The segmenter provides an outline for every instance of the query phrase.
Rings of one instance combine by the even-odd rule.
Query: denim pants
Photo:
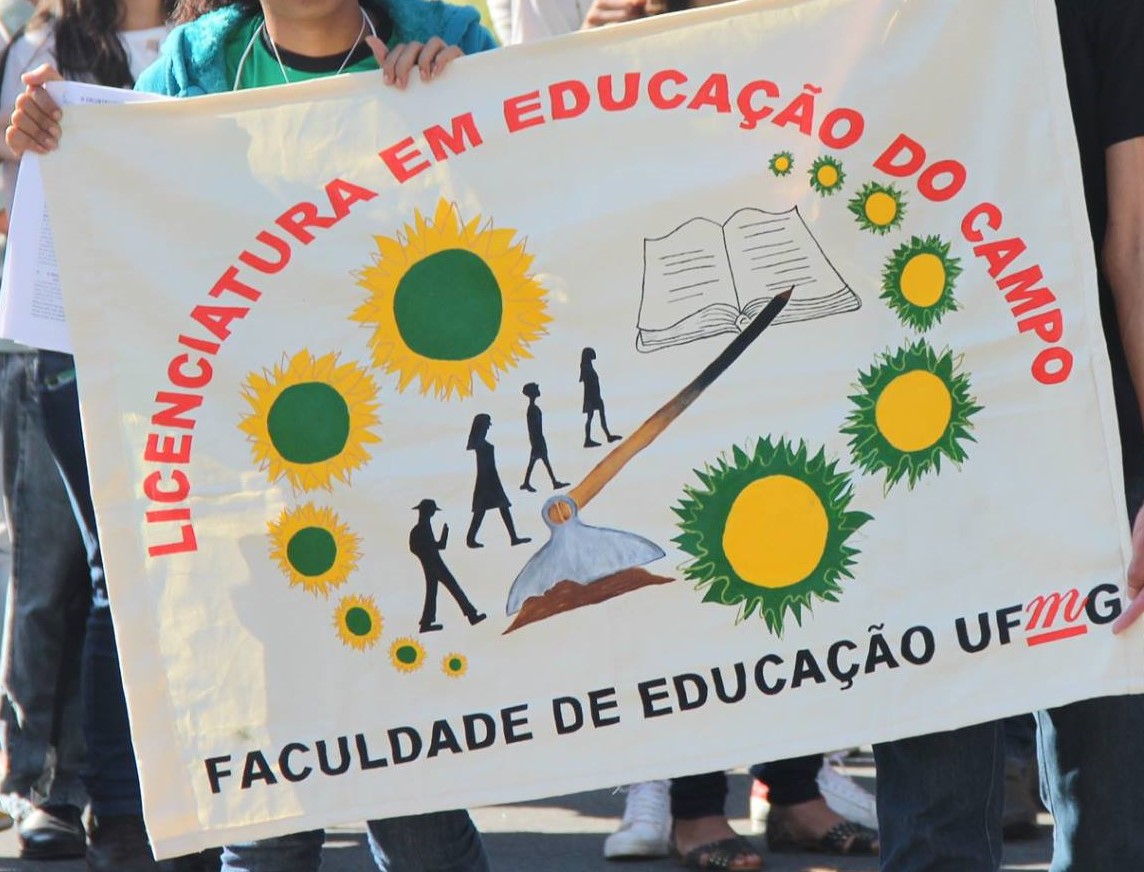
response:
[[[1000,863],[1005,744],[1003,723],[998,721],[876,746],[878,808],[883,872],[996,872]],[[1136,800],[1144,783],[1144,761],[1139,752],[1139,737],[1144,735],[1144,696],[1124,696],[1088,700],[1036,713],[1043,794],[1055,821],[1052,872],[1096,872],[1144,869],[1144,804]]]
[[[39,389],[45,427],[52,454],[62,474],[86,550],[91,600],[82,657],[82,686],[84,732],[87,748],[87,763],[83,776],[95,816],[142,815],[142,803],[109,603],[84,449],[74,365],[71,356],[42,350],[39,354]]]
[[[369,821],[368,830],[370,849],[377,867],[382,872],[489,872],[490,867],[480,836],[466,811],[452,811],[430,814]],[[281,837],[227,846],[223,851],[223,872],[318,872],[324,836],[323,830],[312,830]]]
[[[80,687],[80,655],[91,594],[84,549],[63,482],[48,446],[39,401],[36,352],[0,353],[0,418],[5,512],[11,536],[11,559],[0,671],[0,742],[4,750],[4,769],[0,789],[11,812],[19,816],[42,804],[66,804],[82,808],[88,800],[79,776],[84,757]]]

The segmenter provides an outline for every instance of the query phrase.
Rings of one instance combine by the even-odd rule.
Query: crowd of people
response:
[[[84,856],[93,872],[157,870],[148,843],[80,425],[75,366],[69,355],[0,344],[0,427],[4,506],[11,552],[0,688],[1,827],[15,819],[23,858],[44,861]],[[43,85],[61,77],[179,97],[286,84],[323,76],[380,69],[384,85],[403,88],[413,75],[432,82],[460,55],[494,49],[498,43],[471,7],[416,0],[42,0],[4,0],[0,30],[7,41],[0,84],[0,113],[10,121],[1,154],[8,198],[23,152],[47,153],[57,145],[65,120]],[[768,850],[880,855],[885,872],[988,872],[999,868],[1002,834],[1026,835],[1036,815],[1033,719],[1017,718],[877,746],[877,801],[822,754],[756,765],[751,817],[765,833]],[[1118,402],[1129,509],[1135,515],[1144,496],[1144,8],[1139,0],[1056,0],[1100,278],[1101,301]],[[1122,697],[1088,701],[1037,714],[1042,793],[1056,822],[1054,872],[1144,869],[1144,804],[1134,801],[1141,782],[1135,743],[1144,732],[1144,698]],[[725,775],[709,773],[629,786],[620,827],[601,846],[607,858],[674,855],[688,869],[762,869],[765,857],[727,822]],[[378,868],[395,872],[489,869],[481,839],[466,811],[369,821],[369,843]],[[501,43],[524,42],[717,2],[703,0],[494,0],[489,9]],[[321,861],[321,830],[223,847],[172,861],[176,871],[317,870]],[[1136,529],[1127,589],[1134,598],[1144,583],[1144,529]]]

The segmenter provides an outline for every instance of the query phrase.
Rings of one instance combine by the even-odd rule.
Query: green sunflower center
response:
[[[300,574],[309,577],[321,576],[334,566],[337,556],[337,544],[330,531],[321,527],[306,527],[296,532],[291,538],[287,546],[287,558],[291,566]]]
[[[413,646],[405,645],[398,648],[395,656],[402,664],[410,665],[416,662],[417,658],[417,652]]]
[[[399,281],[394,300],[394,317],[402,339],[412,352],[430,359],[456,361],[470,359],[483,353],[494,343],[500,331],[503,314],[503,301],[500,288],[493,272],[481,257],[467,250],[449,249],[430,255],[412,266]]]
[[[325,382],[307,382],[290,386],[283,390],[275,400],[267,417],[267,430],[276,450],[288,462],[301,464],[320,463],[338,456],[344,448],[350,434],[350,411],[345,399],[335,388]]]
[[[354,606],[347,610],[345,618],[345,627],[351,634],[361,637],[369,634],[372,628],[373,624],[372,618],[367,610],[363,608]]]

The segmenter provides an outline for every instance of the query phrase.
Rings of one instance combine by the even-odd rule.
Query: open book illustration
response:
[[[637,350],[649,352],[727,333],[740,332],[780,292],[793,287],[792,298],[773,324],[810,320],[859,309],[862,301],[832,266],[795,207],[781,213],[752,208],[738,209],[723,225],[706,218],[693,218],[661,238],[645,239],[643,286],[638,321]]]

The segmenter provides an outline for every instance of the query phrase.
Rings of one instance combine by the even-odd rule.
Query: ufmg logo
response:
[[[1118,585],[1104,584],[1094,587],[1086,597],[1077,589],[1038,595],[1025,605],[1026,621],[1024,626],[1027,646],[1034,646],[1084,635],[1088,632],[1090,624],[1097,625],[1108,624],[1121,613],[1120,591]]]

